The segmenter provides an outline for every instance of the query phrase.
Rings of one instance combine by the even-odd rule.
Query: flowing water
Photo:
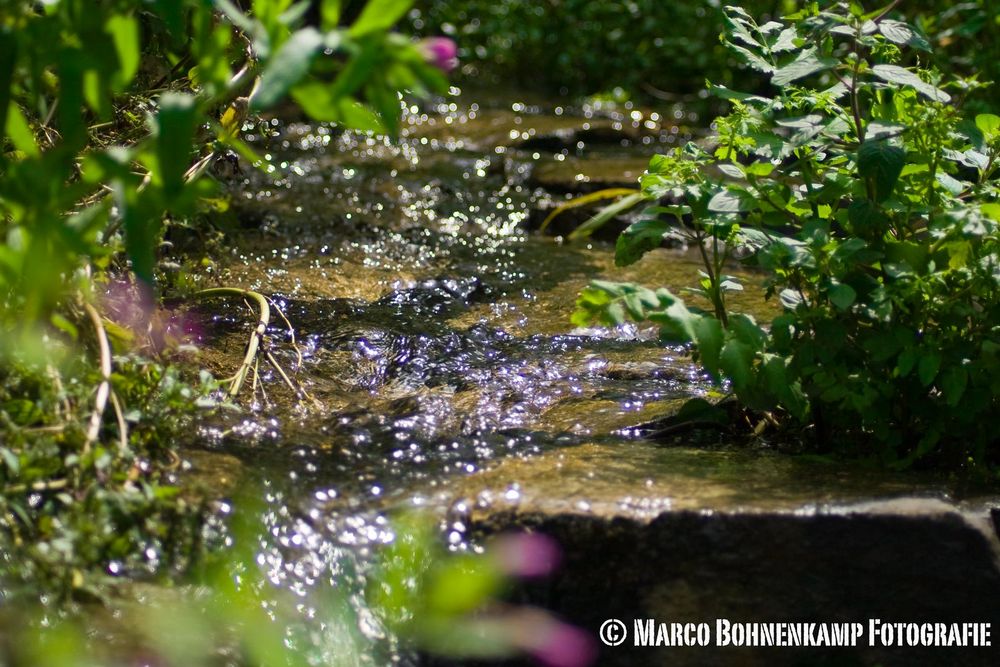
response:
[[[235,186],[233,227],[226,232],[228,255],[200,272],[200,285],[246,287],[271,295],[296,331],[297,353],[280,318],[274,317],[269,333],[274,354],[315,399],[298,402],[272,371],[264,369],[250,411],[204,426],[189,457],[192,475],[215,484],[255,481],[263,490],[267,531],[258,559],[272,581],[308,599],[310,589],[349,586],[376,547],[393,539],[386,515],[401,508],[423,507],[438,511],[448,541],[456,549],[469,549],[461,516],[470,504],[531,502],[558,511],[622,510],[652,513],[667,508],[734,508],[757,502],[794,509],[801,504],[868,494],[876,483],[887,493],[913,491],[910,482],[811,467],[773,452],[661,447],[631,438],[624,429],[674,411],[685,399],[710,393],[712,386],[681,349],[658,342],[655,330],[638,326],[579,329],[568,322],[576,295],[591,279],[623,279],[678,290],[697,281],[698,260],[685,248],[656,250],[631,268],[616,268],[608,244],[574,244],[528,231],[544,207],[575,193],[635,183],[650,155],[695,138],[697,120],[680,111],[656,112],[622,107],[563,107],[532,101],[490,104],[482,96],[410,110],[398,145],[321,126],[275,121],[269,137],[256,137],[256,145],[275,166],[269,175],[249,173]],[[240,304],[203,311],[209,333],[202,341],[204,360],[222,376],[238,365],[253,319]],[[748,285],[735,307],[767,317],[756,277],[733,268]],[[362,629],[378,636],[378,624],[360,609]]]

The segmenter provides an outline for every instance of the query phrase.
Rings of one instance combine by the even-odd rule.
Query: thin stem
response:
[[[257,325],[250,335],[243,360],[228,390],[228,395],[233,398],[238,394],[257,358],[259,347],[270,321],[270,309],[267,298],[257,292],[236,288],[213,288],[200,291],[194,294],[194,298],[229,297],[239,297],[253,301],[258,306],[259,312]]]
[[[91,414],[83,448],[83,454],[89,453],[92,444],[97,441],[103,416],[111,393],[110,380],[112,369],[110,344],[99,313],[91,304],[85,303],[84,308],[94,327],[98,343],[100,355],[100,369],[102,380],[98,388],[94,408]]]

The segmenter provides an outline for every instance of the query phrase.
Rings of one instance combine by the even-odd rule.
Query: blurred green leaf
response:
[[[119,69],[115,77],[115,89],[122,92],[132,80],[138,71],[140,63],[140,36],[139,21],[132,15],[114,15],[106,22],[106,32],[110,35],[118,57]]]
[[[413,4],[413,0],[369,0],[358,18],[353,24],[350,29],[351,36],[357,38],[373,32],[388,30],[403,17]]]
[[[162,95],[159,101],[159,109],[155,117],[156,137],[156,153],[159,170],[158,176],[163,188],[165,196],[169,200],[179,196],[184,187],[184,175],[190,165],[194,133],[198,123],[197,107],[194,97],[188,94],[169,92]]]
[[[250,101],[251,108],[258,111],[269,108],[275,104],[308,73],[313,60],[324,45],[324,36],[314,28],[308,27],[294,33],[268,62],[261,77],[260,85]]]

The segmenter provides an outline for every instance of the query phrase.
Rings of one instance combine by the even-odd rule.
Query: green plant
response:
[[[739,7],[727,7],[727,44],[753,68],[769,76],[777,91],[771,96],[741,93],[716,85],[713,91],[731,103],[731,113],[716,120],[712,145],[696,144],[653,158],[641,184],[645,201],[653,204],[617,239],[616,262],[630,265],[669,235],[682,233],[701,251],[705,269],[699,286],[687,291],[709,304],[707,310],[689,306],[665,289],[653,291],[631,284],[595,283],[581,295],[574,321],[616,323],[631,319],[657,322],[666,337],[694,343],[697,358],[712,378],[725,378],[744,407],[786,415],[793,422],[814,427],[820,443],[851,443],[889,463],[906,466],[933,453],[940,464],[987,463],[997,436],[990,419],[1000,405],[1000,207],[996,177],[1000,163],[1000,117],[985,113],[966,120],[960,111],[963,98],[983,85],[974,78],[951,78],[936,70],[899,66],[904,50],[927,50],[930,45],[918,29],[891,16],[896,4],[871,12],[854,2],[820,10],[815,3],[784,20],[760,24]],[[767,297],[777,297],[783,310],[767,327],[727,307],[726,292],[743,287],[724,268],[736,257],[763,272]]]
[[[185,335],[178,314],[160,307],[156,286],[164,230],[212,211],[220,196],[208,166],[229,150],[266,167],[240,136],[254,117],[291,98],[312,118],[367,132],[396,134],[403,93],[423,94],[447,88],[441,66],[421,44],[390,30],[412,5],[411,0],[369,0],[351,22],[341,25],[341,0],[317,2],[285,0],[52,0],[44,2],[0,0],[0,440],[0,537],[6,557],[0,575],[9,585],[32,584],[61,598],[97,594],[110,565],[135,576],[182,571],[199,557],[199,504],[161,480],[178,462],[174,444],[199,407],[214,407],[215,380],[178,362]],[[229,387],[236,394],[255,358],[251,353]],[[313,3],[320,11],[312,26],[305,19]]]

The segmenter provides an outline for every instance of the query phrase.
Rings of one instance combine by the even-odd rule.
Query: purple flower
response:
[[[525,578],[543,577],[552,573],[559,564],[561,557],[559,545],[551,538],[545,535],[534,533],[514,533],[499,537],[491,546],[488,551],[495,560],[499,569],[507,575]]]
[[[446,73],[450,72],[457,68],[458,64],[457,51],[457,46],[453,39],[445,37],[429,37],[419,41],[417,45],[424,55],[426,61]]]
[[[528,608],[522,608],[512,614],[509,631],[513,645],[530,654],[541,664],[547,667],[587,667],[593,664],[597,656],[596,643],[591,635],[581,629],[558,620],[543,610]]]

